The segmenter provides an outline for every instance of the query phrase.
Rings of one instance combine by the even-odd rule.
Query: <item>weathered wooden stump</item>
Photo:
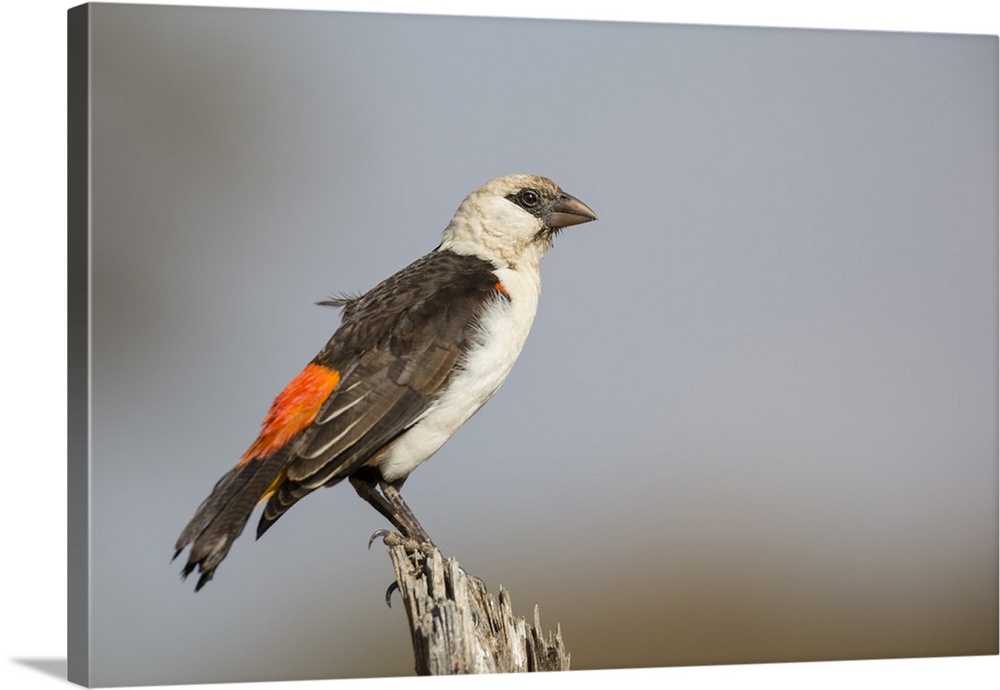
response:
[[[396,573],[396,581],[409,621],[414,652],[416,672],[420,675],[471,674],[569,670],[570,657],[564,647],[558,625],[554,635],[542,633],[537,604],[534,610],[533,624],[529,627],[524,618],[514,616],[509,594],[502,586],[497,596],[490,594],[482,580],[465,572],[454,558],[444,559],[440,551],[429,545],[417,545],[392,532],[382,536]]]

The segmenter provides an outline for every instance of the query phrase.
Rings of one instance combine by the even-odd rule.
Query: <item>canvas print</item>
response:
[[[92,687],[997,654],[997,37],[134,5],[93,3],[69,11],[70,175],[70,680]]]

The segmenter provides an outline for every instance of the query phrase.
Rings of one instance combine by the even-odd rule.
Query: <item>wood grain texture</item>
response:
[[[532,625],[514,614],[509,593],[501,587],[498,595],[490,594],[482,580],[465,572],[454,558],[445,559],[437,549],[427,544],[417,545],[390,532],[383,537],[396,574],[396,581],[409,621],[415,659],[415,669],[418,675],[502,673],[569,670],[570,656],[565,649],[559,628],[547,635],[542,632],[538,609],[535,605]]]

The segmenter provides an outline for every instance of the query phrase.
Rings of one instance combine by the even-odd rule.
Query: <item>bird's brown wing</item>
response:
[[[488,299],[507,299],[498,289],[492,264],[481,259],[436,250],[384,281],[360,298],[346,302],[341,326],[321,352],[274,400],[260,433],[238,464],[220,479],[176,541],[176,554],[191,546],[184,576],[197,568],[201,573],[197,589],[209,581],[259,502],[268,499],[257,530],[259,536],[297,501],[320,486],[335,484],[369,461],[414,423],[438,396],[476,336],[478,316]]]
[[[259,536],[297,501],[315,489],[337,483],[362,466],[372,463],[383,449],[413,425],[440,394],[477,334],[477,318],[487,300],[505,298],[496,288],[497,282],[492,265],[477,258],[436,251],[345,307],[345,322],[315,361],[345,373],[338,386],[316,416],[307,432],[303,434],[285,468],[284,476],[266,505],[257,529]]]

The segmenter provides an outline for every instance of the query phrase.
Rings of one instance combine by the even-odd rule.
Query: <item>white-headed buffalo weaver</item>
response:
[[[398,491],[410,473],[430,456],[499,389],[521,350],[533,320],[540,293],[540,262],[560,229],[597,219],[592,209],[544,177],[518,174],[493,179],[467,196],[444,231],[440,246],[359,297],[336,299],[320,303],[343,308],[341,324],[327,344],[274,400],[258,436],[237,464],[220,479],[177,540],[175,557],[191,546],[183,576],[199,570],[198,590],[205,585],[242,531],[257,503],[266,502],[257,529],[258,538],[299,499],[316,489],[348,479],[357,492],[409,539],[431,542]]]

